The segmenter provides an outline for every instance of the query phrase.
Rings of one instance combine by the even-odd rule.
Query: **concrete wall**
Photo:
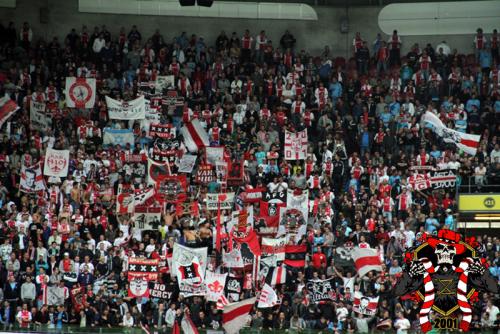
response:
[[[351,53],[351,41],[356,31],[361,32],[363,38],[371,42],[380,31],[377,20],[381,7],[357,7],[349,8],[347,12],[349,19],[349,34],[340,34],[340,20],[346,16],[346,9],[335,7],[315,7],[319,17],[318,21],[262,20],[216,19],[146,16],[78,13],[78,0],[17,0],[17,9],[0,8],[0,19],[5,25],[10,21],[14,21],[18,30],[24,20],[31,24],[35,37],[51,38],[55,35],[63,39],[72,27],[80,31],[82,24],[86,24],[91,30],[96,25],[106,24],[108,30],[116,34],[123,25],[128,32],[133,24],[137,25],[144,38],[152,35],[157,27],[167,41],[183,31],[202,35],[211,46],[222,28],[228,33],[235,31],[241,35],[245,29],[249,28],[254,36],[263,28],[276,46],[285,29],[289,29],[297,39],[299,48],[308,50],[315,54],[319,54],[325,45],[329,45],[335,55],[344,56]],[[404,52],[417,41],[421,46],[429,42],[435,45],[444,39],[453,48],[457,48],[463,52],[471,52],[473,35],[452,35],[450,36],[402,36]],[[47,24],[40,23],[40,9],[43,5],[49,7]]]

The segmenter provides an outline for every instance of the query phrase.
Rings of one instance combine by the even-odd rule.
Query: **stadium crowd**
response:
[[[0,91],[21,107],[1,127],[0,160],[0,321],[4,328],[69,325],[100,327],[143,327],[160,331],[170,329],[188,308],[197,328],[216,329],[221,327],[221,310],[202,296],[183,298],[179,293],[176,279],[164,272],[161,279],[173,293],[168,299],[129,297],[127,272],[129,256],[159,258],[172,251],[173,242],[193,247],[209,245],[209,255],[221,257],[215,246],[217,211],[206,211],[206,194],[235,191],[236,196],[250,189],[263,189],[267,193],[309,190],[310,209],[306,231],[297,243],[307,245],[306,267],[288,271],[286,283],[276,286],[281,303],[271,308],[252,310],[249,326],[256,329],[315,329],[346,333],[396,329],[400,333],[418,329],[418,301],[392,297],[391,290],[403,271],[404,250],[417,244],[420,236],[442,229],[457,230],[456,187],[414,189],[410,178],[423,166],[452,173],[479,191],[489,185],[500,185],[500,144],[498,140],[500,107],[500,74],[497,33],[478,31],[473,41],[475,54],[464,54],[443,42],[436,46],[414,44],[406,55],[401,52],[404,41],[396,32],[385,41],[379,33],[373,42],[358,33],[352,43],[352,59],[337,58],[327,46],[319,56],[297,48],[293,32],[286,31],[279,41],[271,41],[264,31],[222,32],[214,42],[197,35],[166,36],[158,29],[153,36],[143,36],[137,26],[113,35],[105,27],[72,29],[64,39],[43,40],[26,22],[19,30],[13,23],[0,27]],[[174,89],[182,103],[172,108],[163,107],[161,122],[178,128],[196,117],[207,131],[212,146],[223,146],[230,161],[243,161],[244,171],[241,183],[225,184],[213,180],[206,184],[196,182],[196,169],[188,175],[187,202],[194,200],[197,209],[182,211],[170,203],[165,205],[156,230],[142,230],[129,214],[117,213],[116,196],[119,188],[131,184],[137,189],[146,188],[148,160],[128,161],[125,155],[148,155],[156,144],[139,122],[114,121],[108,117],[105,96],[128,101],[144,93],[157,76],[174,75]],[[43,162],[46,148],[70,149],[68,178],[46,177],[47,190],[34,193],[20,192],[21,167]],[[436,114],[449,128],[482,135],[476,156],[466,154],[441,138],[419,121],[426,110]],[[353,267],[339,266],[337,248],[349,245],[379,249],[384,270],[359,277]],[[96,104],[92,109],[66,108],[65,77],[96,78]],[[472,331],[500,330],[499,296],[479,294],[473,306]],[[334,277],[337,300],[317,304],[308,302],[303,290],[306,280]],[[284,160],[285,131],[296,132],[308,129],[308,150],[306,160]],[[474,236],[483,246],[480,256],[486,259],[490,273],[499,281],[500,238],[489,235]],[[103,147],[103,128],[134,129],[135,145]],[[374,315],[365,317],[352,311],[354,290],[380,299]],[[52,121],[49,128],[38,130],[30,122],[30,101],[45,102]],[[59,286],[64,290],[63,303],[48,306],[44,292],[47,286]],[[71,291],[81,287],[86,298],[77,310]],[[256,295],[257,285],[244,283],[240,298]],[[181,139],[175,153],[177,162],[187,150]],[[238,204],[262,212],[258,202]],[[231,210],[222,210],[223,221],[231,219]],[[198,163],[206,159],[200,149]],[[223,249],[232,241],[223,239]]]

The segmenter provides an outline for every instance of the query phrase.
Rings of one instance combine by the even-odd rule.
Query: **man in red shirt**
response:
[[[327,267],[326,266],[326,255],[321,252],[321,248],[319,247],[317,247],[315,252],[312,257],[312,264],[315,269],[319,269]]]

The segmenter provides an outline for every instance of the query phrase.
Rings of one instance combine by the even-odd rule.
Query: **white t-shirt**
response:
[[[394,327],[397,328],[397,334],[406,334],[411,327],[411,325],[408,319],[404,318],[402,319],[397,319],[394,324]]]

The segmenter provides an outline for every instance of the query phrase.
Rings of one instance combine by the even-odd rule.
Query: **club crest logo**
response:
[[[461,235],[451,230],[440,230],[437,235],[421,234],[419,246],[405,251],[405,270],[396,285],[394,292],[396,296],[409,295],[420,303],[419,321],[421,330],[425,333],[433,329],[461,329],[464,333],[468,331],[472,318],[472,309],[471,304],[480,292],[498,293],[499,289],[498,284],[487,269],[485,262],[480,253],[481,246],[477,242],[463,241]],[[431,309],[435,317],[430,321]]]

